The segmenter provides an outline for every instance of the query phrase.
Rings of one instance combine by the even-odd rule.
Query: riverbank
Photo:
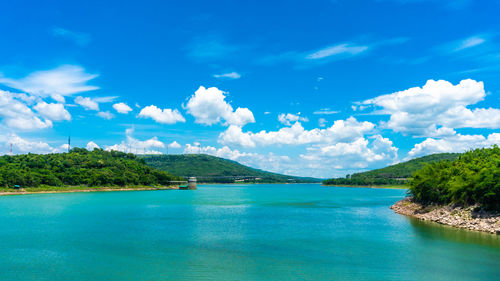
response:
[[[411,200],[411,198],[407,198],[397,202],[390,207],[394,212],[426,221],[431,221],[458,228],[486,232],[494,234],[500,234],[500,213],[494,213],[481,210],[475,210],[477,206],[463,207],[455,207],[450,205],[444,206],[440,206],[434,205],[424,206]]]
[[[145,186],[118,187],[90,187],[80,186],[58,187],[48,187],[12,189],[8,189],[4,188],[0,189],[0,196],[13,195],[39,194],[50,193],[61,193],[84,192],[100,192],[123,191],[132,191],[155,190],[168,190],[179,189],[178,185],[173,186],[161,186],[157,187]]]

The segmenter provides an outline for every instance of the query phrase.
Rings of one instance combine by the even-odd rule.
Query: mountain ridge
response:
[[[417,171],[423,168],[427,164],[428,164],[444,160],[448,160],[448,161],[457,159],[461,153],[441,153],[437,154],[428,155],[392,165],[382,168],[354,174],[348,175],[344,178],[333,178],[323,181],[323,185],[349,185],[366,186],[389,185],[401,185],[406,184],[409,178]]]
[[[205,154],[171,154],[169,155],[147,155],[139,156],[149,166],[182,177],[188,177],[193,176],[197,177],[198,182],[207,183],[240,183],[244,182],[253,183],[304,183],[321,182],[321,179],[309,177],[301,177],[285,175],[266,171],[246,166],[236,161]]]

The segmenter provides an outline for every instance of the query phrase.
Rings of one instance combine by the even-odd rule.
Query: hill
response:
[[[500,149],[497,145],[492,148],[477,149],[460,155],[455,161],[444,161],[433,163],[416,172],[413,177],[409,182],[410,192],[414,200],[425,205],[434,204],[442,205],[449,204],[455,204],[463,206],[478,205],[487,209],[500,211]]]
[[[383,168],[355,174],[348,175],[344,178],[334,178],[323,181],[323,184],[328,185],[352,185],[361,186],[384,185],[399,185],[406,184],[409,178],[417,171],[423,168],[427,164],[445,160],[455,160],[462,154],[456,153],[441,153],[426,156],[414,159]]]
[[[320,179],[289,176],[275,173],[268,172],[248,167],[234,161],[204,154],[181,154],[179,155],[148,155],[140,156],[145,162],[145,163],[151,167],[159,169],[180,177],[186,177],[193,176],[197,177],[198,182],[211,183],[231,183],[240,182],[263,183],[301,183],[320,182]]]
[[[167,185],[173,180],[179,179],[166,172],[154,169],[146,165],[142,159],[138,159],[135,155],[114,151],[109,152],[98,149],[90,152],[82,148],[75,148],[67,153],[47,154],[43,155],[35,154],[29,154],[10,156],[5,155],[0,157],[0,187],[13,187],[17,185],[21,187],[60,186],[136,186]]]

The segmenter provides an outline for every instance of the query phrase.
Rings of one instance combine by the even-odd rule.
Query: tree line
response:
[[[422,168],[428,163],[436,162],[444,160],[454,160],[461,154],[457,153],[441,153],[439,154],[434,154],[425,156],[400,163],[379,169],[348,175],[342,178],[334,178],[323,181],[323,185],[341,185],[364,186],[389,185],[402,185],[407,184],[413,173]]]
[[[11,156],[5,155],[0,157],[0,187],[13,187],[17,185],[21,187],[58,186],[76,186],[80,185],[91,186],[123,186],[154,185],[168,185],[170,181],[181,179],[166,172],[152,168],[146,165],[143,159],[137,158],[134,154],[115,151],[105,151],[101,149],[96,149],[91,152],[82,148],[74,148],[68,153],[47,154],[43,155],[37,154],[27,154]]]

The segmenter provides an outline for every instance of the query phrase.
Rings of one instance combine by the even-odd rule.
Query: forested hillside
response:
[[[461,154],[455,161],[443,161],[431,164],[426,166],[415,174],[413,178],[409,183],[411,193],[415,201],[425,204],[447,204],[472,205],[477,204],[488,209],[500,211],[500,149],[497,145],[492,148],[478,149]]]
[[[213,183],[255,182],[260,183],[293,183],[320,182],[320,180],[313,178],[307,178],[290,176],[268,172],[248,167],[240,164],[234,161],[203,154],[182,154],[180,155],[151,155],[139,156],[144,160],[147,165],[170,173],[177,176],[186,177],[193,176],[197,177],[198,182]]]
[[[412,177],[412,174],[418,170],[422,169],[426,164],[444,160],[454,160],[461,154],[457,153],[443,153],[439,154],[434,154],[414,159],[383,168],[365,172],[348,175],[344,178],[335,178],[326,180],[322,183],[328,185],[350,185],[361,186],[384,185],[399,185],[406,184],[408,178]]]
[[[81,148],[74,148],[68,153],[48,154],[44,155],[32,154],[9,156],[0,156],[0,187],[13,187],[17,184],[21,187],[58,186],[75,186],[79,185],[94,186],[104,186],[108,185],[121,186],[152,185],[168,185],[170,181],[179,179],[166,172],[154,169],[146,165],[142,159],[138,159],[135,155],[114,151],[109,152],[98,149],[91,152]]]

